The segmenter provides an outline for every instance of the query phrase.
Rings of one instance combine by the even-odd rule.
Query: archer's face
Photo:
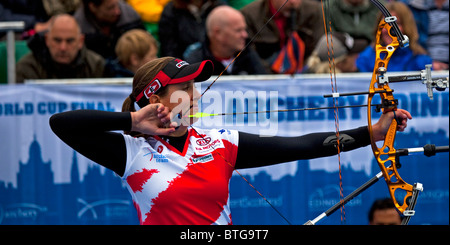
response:
[[[176,84],[172,84],[167,86],[168,92],[164,96],[160,97],[159,102],[168,108],[172,112],[173,116],[180,114],[184,116],[193,115],[198,112],[198,101],[200,97],[200,94],[194,85],[194,80],[183,83]],[[186,117],[183,117],[184,120],[182,122],[184,126],[189,126],[185,124],[192,124],[198,119]]]

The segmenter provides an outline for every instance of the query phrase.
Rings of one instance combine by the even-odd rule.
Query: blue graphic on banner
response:
[[[129,194],[112,171],[107,170],[101,175],[99,165],[93,165],[88,170],[82,181],[79,180],[78,161],[75,151],[71,160],[71,182],[66,184],[55,184],[54,179],[54,174],[51,169],[52,160],[44,161],[41,154],[41,146],[35,138],[29,149],[29,160],[24,163],[20,162],[20,170],[17,176],[17,189],[0,181],[0,194],[2,198],[0,204],[0,224],[138,224],[138,219]]]

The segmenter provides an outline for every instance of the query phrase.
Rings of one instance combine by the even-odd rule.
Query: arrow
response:
[[[347,105],[347,106],[327,107],[304,108],[292,109],[277,110],[261,111],[247,112],[227,113],[219,113],[211,114],[207,113],[199,112],[193,115],[187,115],[183,117],[188,117],[193,118],[191,117],[198,118],[216,116],[238,115],[257,114],[262,113],[281,112],[298,111],[319,110],[325,109],[346,108],[347,108],[368,107],[366,106],[368,105]],[[381,106],[376,104],[375,104],[371,106]]]

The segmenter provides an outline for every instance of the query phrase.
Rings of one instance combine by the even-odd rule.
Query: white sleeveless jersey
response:
[[[133,201],[138,213],[140,224],[173,225],[177,224],[182,225],[232,224],[229,203],[229,182],[233,172],[237,155],[238,131],[221,129],[202,130],[196,128],[197,132],[190,128],[183,152],[180,152],[168,143],[157,136],[146,139],[142,138],[135,138],[124,134],[127,152],[127,159],[125,172],[122,178],[132,196]]]

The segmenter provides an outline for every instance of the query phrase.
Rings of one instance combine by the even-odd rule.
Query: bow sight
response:
[[[388,80],[383,82],[405,82],[410,81],[421,80],[423,84],[425,84],[427,88],[427,92],[430,99],[433,99],[433,88],[437,90],[438,91],[445,91],[448,87],[449,89],[449,77],[445,77],[433,78],[431,76],[431,68],[432,66],[433,65],[429,64],[425,66],[425,70],[422,70],[420,73],[416,74],[406,75],[394,76],[388,77]]]

